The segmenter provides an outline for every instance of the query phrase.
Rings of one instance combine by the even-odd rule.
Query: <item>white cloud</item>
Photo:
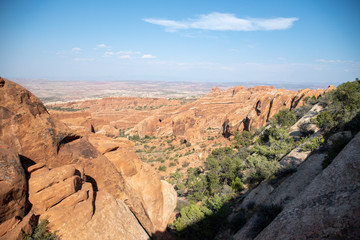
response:
[[[72,47],[72,52],[79,53],[82,49],[78,47],[74,47],[73,49]]]
[[[216,12],[205,15],[201,15],[195,19],[190,19],[183,21],[179,21],[164,19],[160,19],[148,18],[142,19],[146,22],[166,27],[166,31],[173,32],[182,29],[198,29],[203,30],[226,31],[247,31],[270,30],[281,30],[291,28],[294,22],[300,20],[297,18],[273,18],[269,19],[251,18],[238,18],[233,14],[223,13],[219,13]]]
[[[106,57],[112,56],[127,55],[129,55],[133,53],[130,51],[116,51],[118,52],[110,51],[106,51],[104,54],[104,56],[108,56]]]
[[[112,47],[105,44],[99,44],[95,47],[100,48],[104,48],[109,49]]]
[[[329,59],[331,60],[323,59],[317,59],[316,62],[323,63],[341,63],[345,61],[339,60],[335,60]]]
[[[157,57],[150,54],[146,54],[144,55],[140,58],[147,59],[153,59]]]

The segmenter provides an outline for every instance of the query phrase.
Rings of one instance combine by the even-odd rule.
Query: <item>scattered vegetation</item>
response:
[[[250,232],[250,237],[254,237],[266,227],[281,211],[282,207],[277,205],[263,206],[249,206],[245,209],[238,210],[230,222],[226,221],[228,214],[233,211],[231,199],[238,196],[246,189],[250,189],[266,179],[270,179],[270,183],[274,186],[280,182],[282,178],[296,172],[296,168],[286,169],[280,169],[279,161],[288,153],[301,144],[303,151],[314,151],[320,148],[324,149],[325,140],[333,133],[340,130],[350,130],[354,133],[360,130],[360,80],[340,85],[337,90],[328,93],[320,98],[310,97],[305,98],[303,106],[295,110],[282,110],[272,118],[267,126],[252,132],[244,131],[235,133],[230,147],[214,148],[223,144],[217,138],[213,129],[209,128],[203,131],[206,136],[205,140],[213,142],[209,144],[201,143],[201,147],[209,153],[206,159],[204,168],[188,168],[190,164],[187,158],[182,161],[182,167],[178,168],[176,172],[171,174],[168,181],[173,184],[178,194],[182,199],[182,204],[178,204],[179,216],[171,227],[178,235],[180,239],[212,239],[222,227],[229,228],[232,232],[239,230],[251,216],[257,216],[255,223]],[[197,146],[192,147],[191,143],[183,139],[174,142],[175,138],[170,137],[163,141],[159,148],[146,147],[146,152],[162,154],[162,162],[166,160],[171,161],[167,166],[172,167],[179,163],[178,159],[193,154]],[[303,138],[299,139],[292,137],[289,133],[289,128],[317,103],[323,105],[324,109],[312,122],[303,124],[300,128]],[[334,142],[328,150],[328,154],[323,163],[324,168],[329,165],[336,156],[350,140],[341,138]],[[311,137],[314,132],[310,125],[314,123],[322,130],[323,136]],[[130,139],[144,144],[149,138],[142,139],[136,135]],[[166,171],[166,166],[159,166],[158,171]],[[177,151],[181,151],[170,156],[166,155]],[[154,155],[154,159],[158,160],[160,156]]]
[[[49,110],[54,110],[68,112],[73,112],[82,111],[86,109],[87,108],[80,109],[76,109],[72,107],[68,108],[59,107],[47,106],[45,107]]]
[[[325,97],[321,98],[320,103],[326,108],[317,117],[315,121],[318,127],[327,133],[334,132],[339,129],[346,128],[352,131],[359,131],[360,127],[359,121],[356,123],[351,120],[355,119],[359,119],[360,105],[360,80],[356,79],[355,81],[351,82],[347,82],[339,85],[337,89],[325,95]]]
[[[303,145],[302,150],[305,151],[313,151],[317,149],[322,145],[324,144],[325,140],[322,136],[316,136],[318,137],[311,138],[310,142]]]

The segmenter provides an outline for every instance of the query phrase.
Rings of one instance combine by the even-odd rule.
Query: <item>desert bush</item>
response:
[[[211,211],[207,208],[192,204],[188,206],[181,209],[180,211],[180,215],[177,219],[173,224],[173,225],[178,232],[181,231],[185,230],[186,228],[194,225],[198,222],[199,222],[205,218],[206,214],[211,214]]]
[[[315,120],[315,124],[321,129],[325,131],[329,131],[330,130],[334,127],[335,127],[337,123],[334,118],[333,114],[329,111],[325,110],[326,111],[323,111],[317,116]]]
[[[320,146],[324,144],[325,141],[323,137],[321,136],[317,136],[319,137],[315,137],[311,139],[309,143],[303,145],[302,150],[303,151],[314,151],[314,150],[319,148]]]
[[[323,130],[328,132],[336,129],[340,129],[347,126],[359,113],[360,109],[360,83],[357,79],[356,81],[343,83],[344,84],[339,85],[337,89],[327,94],[322,98],[320,102],[322,106],[326,107],[326,110],[320,113],[316,119],[315,123]]]
[[[301,134],[302,137],[307,137],[313,134],[314,134],[314,131],[311,127],[312,123],[310,122],[303,122],[303,123],[299,125],[299,130]]]
[[[312,105],[308,104],[306,104],[294,110],[294,114],[295,114],[297,120],[301,119],[312,107]]]
[[[166,166],[161,166],[157,169],[160,171],[166,171],[167,167],[166,169]]]
[[[251,132],[247,131],[242,131],[240,134],[239,131],[236,131],[234,134],[235,147],[239,149],[242,147],[248,147],[252,142],[252,136]]]
[[[57,233],[52,233],[48,231],[48,226],[49,222],[45,219],[44,219],[40,221],[36,227],[34,232],[32,236],[29,236],[25,235],[23,239],[26,240],[60,240],[60,238],[55,234]]]
[[[271,176],[276,173],[280,166],[279,162],[277,161],[268,161],[267,157],[260,155],[254,154],[247,158],[247,164],[249,168],[249,172],[248,170],[245,176],[247,182],[254,183],[259,182]]]
[[[232,179],[231,187],[233,190],[239,193],[240,192],[245,189],[244,185],[239,177],[236,177],[233,181]]]
[[[274,115],[273,119],[275,120],[275,123],[281,127],[289,127],[296,123],[296,116],[294,113],[294,112],[286,110],[287,109],[283,109],[278,112],[278,113]]]

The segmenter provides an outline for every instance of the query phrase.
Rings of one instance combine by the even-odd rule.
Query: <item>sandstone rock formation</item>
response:
[[[221,130],[224,136],[230,136],[235,130],[249,130],[260,127],[265,125],[267,121],[282,109],[292,109],[301,106],[304,98],[313,96],[317,97],[323,94],[327,90],[301,90],[298,92],[281,89],[276,89],[272,87],[259,86],[247,89],[243,87],[237,87],[222,91],[218,88],[213,89],[209,94],[192,103],[187,104],[177,108],[172,111],[146,118],[137,124],[132,131],[132,134],[139,134],[142,138],[146,135],[157,136],[173,135],[185,138],[191,140],[198,138],[202,129],[211,128]]]
[[[27,204],[26,199],[27,188],[26,177],[24,171],[17,153],[13,151],[10,147],[1,142],[0,143],[0,239],[12,238],[17,239],[19,236],[22,237],[22,233],[31,233],[31,229],[22,229],[26,224],[19,226],[20,221],[25,217]]]
[[[166,228],[168,219],[176,204],[176,196],[171,186],[161,181],[159,176],[150,170],[140,161],[131,149],[133,145],[127,140],[115,141],[111,143],[114,147],[106,150],[98,144],[99,151],[89,141],[92,137],[76,134],[63,124],[50,116],[42,103],[32,94],[20,86],[3,78],[0,90],[0,141],[5,142],[1,145],[7,160],[19,157],[24,166],[32,165],[28,170],[30,174],[29,187],[29,199],[32,204],[32,211],[42,217],[48,216],[50,229],[58,232],[67,239],[79,239],[78,233],[92,232],[96,236],[106,239],[106,236],[117,238],[116,233],[123,239],[146,239],[154,233],[162,231]],[[18,214],[21,218],[25,214],[22,206],[15,206],[15,203],[9,202],[12,206],[10,211],[3,211],[4,221]],[[15,197],[23,201],[24,190],[20,187],[23,182],[13,173],[13,182],[18,181],[19,189],[11,187]],[[133,220],[127,222],[123,220],[111,219],[102,219],[108,216],[110,210],[117,213],[109,217],[119,217]],[[112,222],[106,232],[102,232],[101,224]],[[137,224],[123,229],[113,229],[129,224]],[[132,229],[137,229],[138,234],[132,235],[128,232]],[[10,152],[4,144],[11,146],[15,152]],[[109,208],[101,205],[109,203]],[[110,139],[101,139],[105,141]]]

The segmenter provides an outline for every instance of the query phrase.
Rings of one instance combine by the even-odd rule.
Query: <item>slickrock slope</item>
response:
[[[274,220],[273,222],[258,235],[256,239],[306,239],[310,238],[317,239],[360,239],[360,233],[359,229],[360,223],[360,177],[360,133],[358,133],[354,139],[345,147],[329,166],[316,177],[301,194],[294,199]]]
[[[146,135],[153,136],[160,136],[173,135],[186,138],[191,141],[201,138],[201,130],[209,128],[221,130],[224,136],[230,136],[235,130],[249,130],[263,126],[274,115],[282,109],[291,109],[301,106],[305,97],[320,96],[327,90],[313,90],[305,89],[298,92],[281,89],[276,89],[272,87],[259,86],[252,88],[237,87],[222,91],[218,88],[213,89],[209,94],[192,103],[187,104],[177,108],[170,112],[149,117],[136,125],[132,131],[132,134],[139,134],[142,138]]]
[[[160,177],[139,161],[135,154],[131,149],[133,145],[126,139],[118,141],[104,138],[97,142],[89,140],[94,138],[75,134],[63,124],[54,119],[49,115],[44,106],[35,96],[20,86],[8,80],[1,78],[0,91],[0,131],[1,151],[5,149],[2,159],[9,165],[15,157],[19,156],[23,167],[27,168],[30,175],[29,186],[29,200],[32,204],[31,212],[23,219],[34,212],[42,217],[48,216],[51,230],[58,230],[60,235],[67,239],[88,239],[94,237],[98,239],[148,239],[153,233],[165,230],[169,218],[176,205],[176,195],[170,185],[160,181]],[[27,213],[22,210],[31,205],[23,200],[24,190],[13,188],[15,194],[8,198],[10,204],[19,197],[22,205],[18,207],[12,207],[10,211],[4,211],[0,224],[13,217],[20,219]],[[0,172],[0,179],[6,178],[5,172]],[[8,225],[8,231],[17,225],[15,224]],[[105,144],[111,144],[111,148],[106,150]],[[7,194],[2,188],[0,194]],[[6,144],[13,150],[7,150]],[[22,178],[17,185],[21,186]],[[14,181],[19,178],[14,175]],[[108,224],[105,230],[103,224]]]
[[[243,200],[239,208],[246,209],[250,203],[257,205],[276,205],[284,207],[282,212],[263,230],[259,234],[254,236],[258,216],[255,214],[248,221],[232,238],[237,239],[324,239],[358,239],[360,236],[359,225],[360,227],[360,204],[358,200],[360,196],[360,177],[359,173],[360,163],[360,152],[358,147],[360,144],[360,133],[358,133],[350,143],[345,147],[328,167],[323,170],[321,166],[326,154],[322,153],[313,153],[309,157],[303,156],[294,157],[292,152],[282,160],[287,161],[293,161],[294,165],[299,165],[294,173],[287,176],[278,183],[273,183],[269,180],[263,182],[249,193]],[[351,132],[342,132],[341,135],[351,137]],[[337,137],[341,134],[334,134],[331,138]],[[330,139],[328,144],[331,144]]]

